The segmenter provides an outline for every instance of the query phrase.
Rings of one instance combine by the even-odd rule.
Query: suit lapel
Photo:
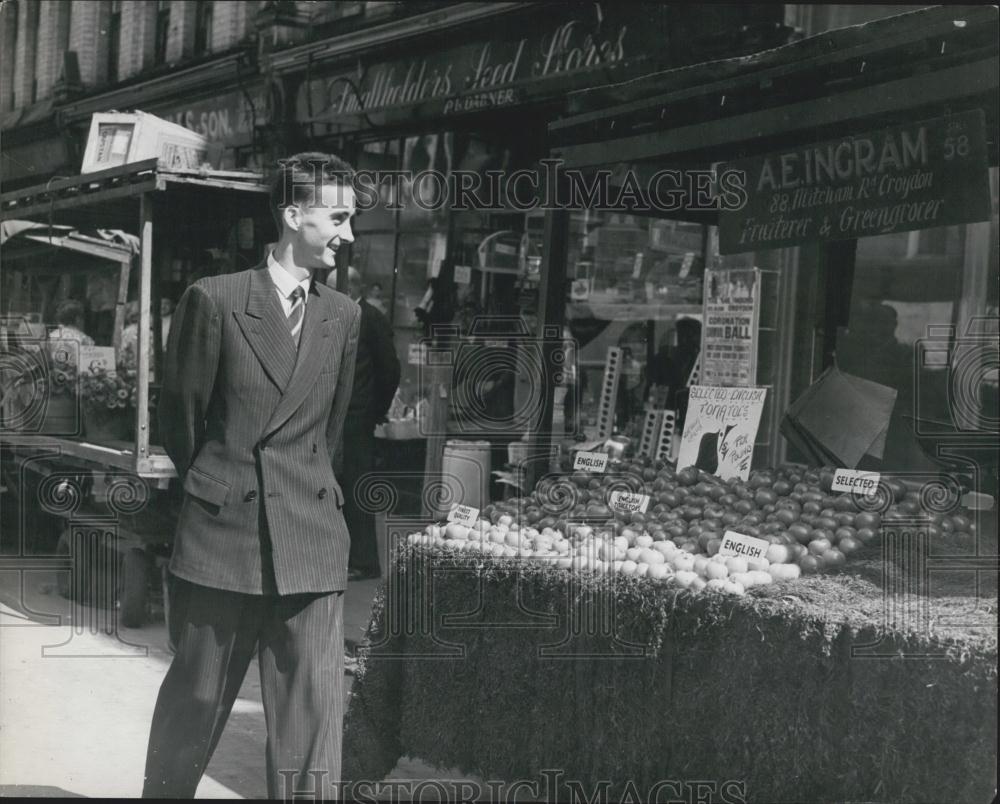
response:
[[[268,274],[265,266],[260,266],[251,273],[251,284],[245,313],[234,313],[244,335],[268,376],[281,391],[285,389],[293,375],[296,359],[296,350],[275,287]]]
[[[284,389],[284,393],[266,428],[268,434],[281,426],[301,405],[315,384],[328,353],[334,342],[332,312],[327,302],[314,287],[311,288],[303,322],[297,359],[291,378]]]

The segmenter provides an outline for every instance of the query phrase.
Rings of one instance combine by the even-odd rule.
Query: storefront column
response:
[[[525,468],[525,489],[534,488],[538,480],[549,471],[553,441],[552,429],[555,376],[566,368],[555,364],[555,354],[561,349],[566,303],[565,281],[567,270],[570,212],[563,208],[547,210],[545,218],[543,256],[539,292],[539,326],[537,334],[542,343],[542,408],[537,431],[531,434],[528,464]],[[559,198],[562,194],[556,193],[552,197]]]

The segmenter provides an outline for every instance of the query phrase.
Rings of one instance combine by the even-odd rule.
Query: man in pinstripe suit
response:
[[[263,265],[247,271],[202,279],[185,291],[172,320],[160,406],[161,433],[185,491],[170,567],[173,578],[170,618],[177,651],[157,698],[147,755],[144,796],[193,798],[257,647],[266,724],[268,797],[284,798],[300,792],[331,798],[340,775],[343,665],[342,597],[346,582],[349,536],[341,510],[345,500],[331,468],[351,394],[360,319],[359,305],[311,277],[315,269],[332,269],[339,244],[353,241],[350,221],[355,209],[351,167],[334,156],[302,153],[282,162],[272,192],[272,207],[282,235]]]

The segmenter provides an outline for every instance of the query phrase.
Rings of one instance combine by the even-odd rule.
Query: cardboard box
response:
[[[179,169],[198,169],[206,159],[208,151],[207,139],[194,131],[144,112],[138,111],[126,113],[95,113],[92,117],[90,130],[80,173],[91,173],[156,157],[161,167]]]

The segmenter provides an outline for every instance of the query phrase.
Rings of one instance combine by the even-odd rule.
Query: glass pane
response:
[[[359,234],[352,248],[352,266],[360,272],[365,296],[368,301],[388,316],[391,310],[389,305],[393,284],[394,266],[394,247],[395,235],[391,233],[381,234]]]
[[[567,305],[567,334],[577,345],[578,422],[567,421],[568,429],[596,429],[602,380],[609,347],[622,348],[622,367],[618,388],[615,423],[616,430],[638,437],[651,394],[657,395],[656,407],[674,407],[677,391],[684,386],[696,360],[700,338],[702,286],[704,269],[703,228],[697,224],[647,218],[621,213],[600,213],[584,210],[572,216],[568,276],[570,298]]]
[[[370,198],[375,204],[374,208],[360,210],[353,223],[354,231],[361,232],[376,230],[389,231],[396,226],[396,215],[394,209],[395,200],[392,182],[373,182]],[[395,139],[367,143],[363,145],[355,167],[360,171],[384,172],[395,171],[399,166],[399,140]],[[365,199],[359,199],[359,203],[366,203],[368,199],[367,195]]]
[[[949,366],[947,341],[942,350],[934,349],[916,366],[917,351],[930,333],[950,331],[956,322],[965,252],[965,226],[955,226],[859,239],[848,327],[838,330],[836,357],[839,369],[895,389],[897,395],[886,444],[883,466],[910,469],[928,466],[927,458],[917,442],[915,415],[930,421],[945,421],[949,418],[948,383]]]

